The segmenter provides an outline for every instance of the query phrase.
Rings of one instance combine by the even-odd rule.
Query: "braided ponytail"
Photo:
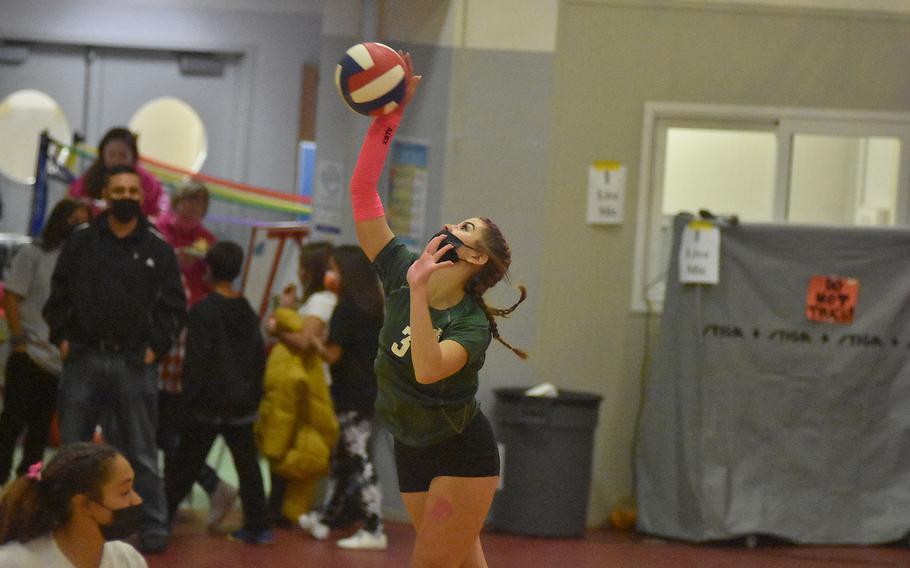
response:
[[[528,358],[528,353],[513,346],[500,336],[495,317],[506,317],[514,311],[527,297],[527,288],[521,284],[517,286],[520,292],[520,297],[517,302],[508,308],[503,309],[488,306],[482,297],[484,293],[504,278],[508,281],[508,271],[511,261],[511,251],[499,227],[488,218],[482,218],[485,226],[480,240],[481,250],[487,254],[488,262],[467,283],[465,289],[480,305],[489,323],[492,336],[524,361]]]
[[[505,317],[513,311],[527,297],[526,288],[522,285],[517,286],[521,293],[521,297],[514,305],[507,309],[492,308],[487,306],[482,296],[474,296],[476,301],[480,304],[489,323],[492,336],[498,341],[517,355],[520,359],[525,360],[528,358],[527,352],[515,347],[501,337],[498,331],[498,327],[494,317],[499,316]]]

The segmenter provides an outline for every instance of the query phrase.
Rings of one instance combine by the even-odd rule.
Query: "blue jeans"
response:
[[[142,352],[103,352],[74,344],[63,366],[58,403],[61,439],[63,444],[92,440],[96,425],[103,425],[106,440],[123,454],[133,467],[135,476],[134,488],[143,500],[143,518],[141,534],[168,536],[169,530],[163,481],[159,471],[156,438],[157,418],[157,366],[144,364]]]

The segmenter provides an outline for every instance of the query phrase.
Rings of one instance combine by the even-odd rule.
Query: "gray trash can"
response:
[[[601,396],[589,393],[562,391],[554,398],[525,396],[522,388],[494,389],[493,425],[502,456],[501,490],[497,492],[491,508],[490,527],[495,530],[528,535],[556,537],[579,537],[584,535],[590,486],[593,439]]]

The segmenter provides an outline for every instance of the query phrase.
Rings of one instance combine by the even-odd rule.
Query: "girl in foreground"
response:
[[[87,443],[78,443],[60,449],[47,465],[38,462],[8,487],[0,500],[0,568],[145,568],[147,564],[143,558],[131,545],[118,541],[138,531],[142,518],[141,499],[133,489],[133,470],[125,458],[110,446]]]
[[[449,226],[432,238],[421,254],[412,253],[390,231],[376,187],[391,143],[405,107],[412,97],[421,77],[412,74],[409,54],[401,53],[406,63],[407,95],[401,107],[389,115],[376,117],[366,135],[351,183],[352,204],[357,238],[364,252],[377,268],[386,293],[386,316],[380,335],[376,365],[378,392],[375,408],[379,417],[395,437],[395,456],[401,494],[417,534],[412,560],[412,566],[486,567],[479,536],[498,482],[499,457],[492,430],[477,401],[478,375],[492,336],[523,357],[527,355],[500,339],[494,316],[509,315],[527,294],[522,286],[519,302],[504,311],[486,306],[482,294],[505,276],[511,261],[511,252],[499,228],[487,218],[473,218]]]

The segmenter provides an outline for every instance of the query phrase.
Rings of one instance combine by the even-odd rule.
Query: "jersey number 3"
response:
[[[399,342],[393,343],[391,350],[397,357],[404,357],[410,348],[411,340],[411,332],[409,324],[402,331],[403,337],[400,343]]]

